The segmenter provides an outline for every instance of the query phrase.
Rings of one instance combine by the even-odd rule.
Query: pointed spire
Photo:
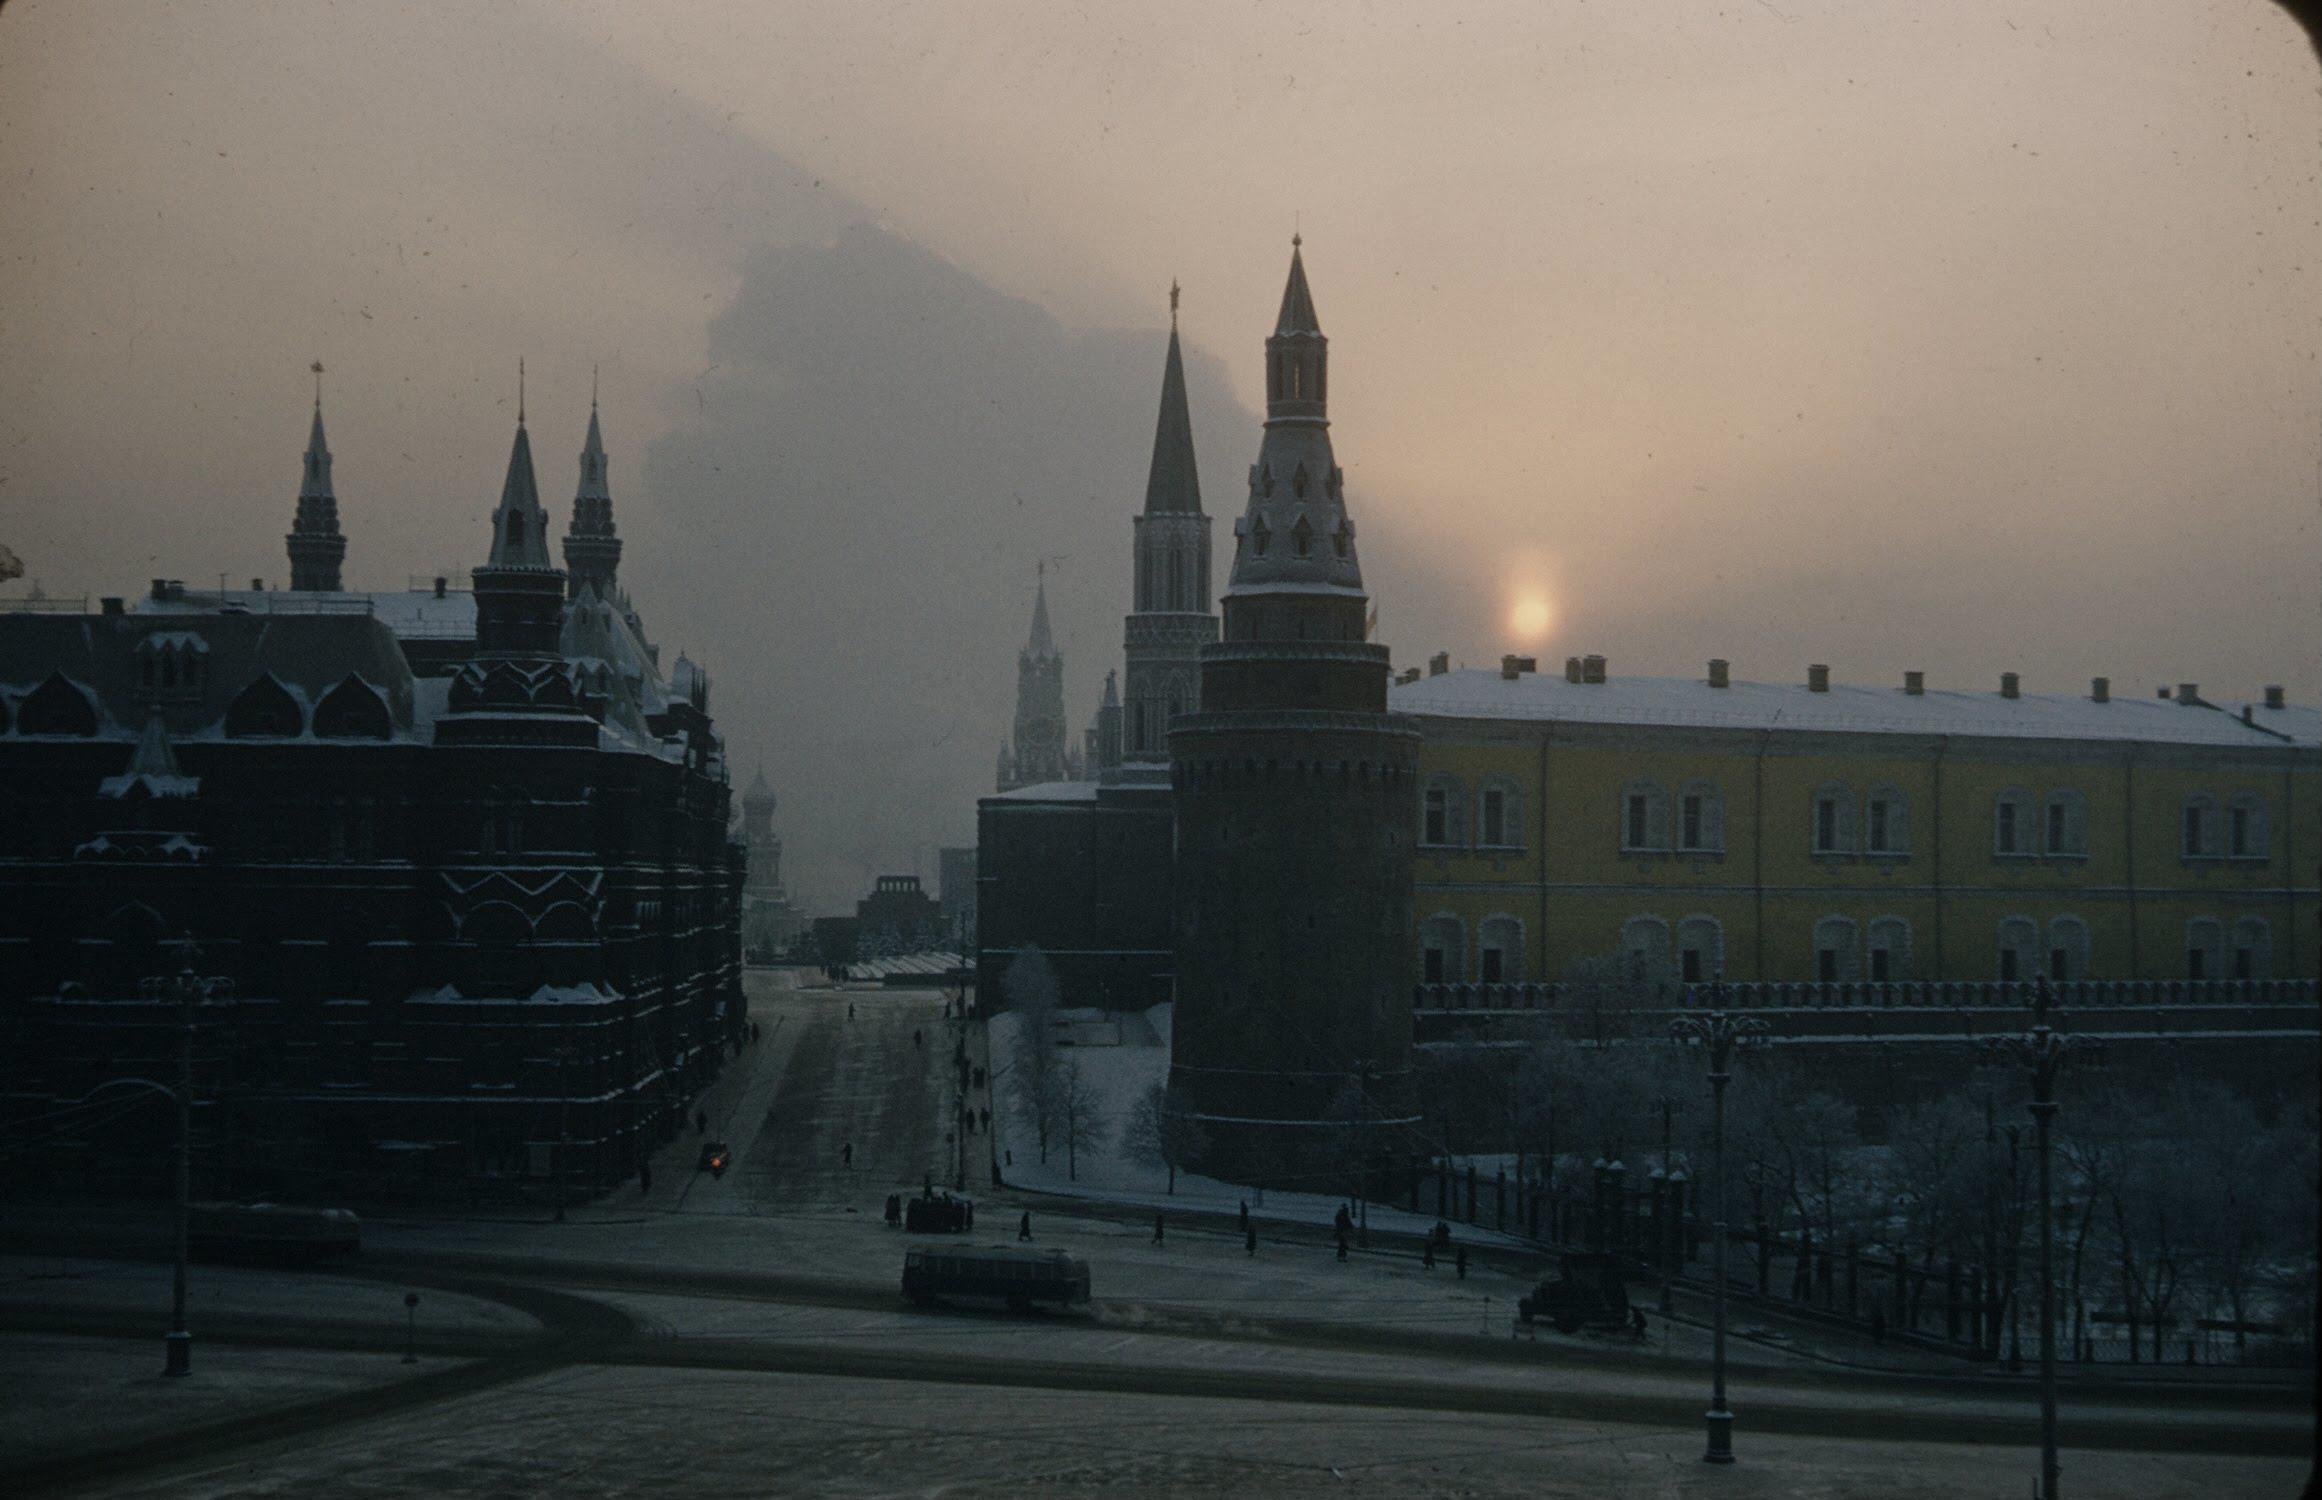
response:
[[[1292,260],[1275,331],[1277,337],[1289,334],[1317,334],[1321,332],[1302,261],[1302,236],[1294,235]]]
[[[1105,681],[1103,695],[1099,709],[1116,709],[1120,707],[1120,700],[1117,688],[1116,671],[1108,669]]]
[[[1038,578],[1034,611],[1026,651],[1033,656],[1052,656],[1056,654],[1045,595],[1044,578],[1045,561],[1038,564]]]
[[[1168,512],[1201,513],[1201,502],[1181,349],[1175,319],[1177,288],[1171,285],[1172,323],[1144,509],[1147,515]]]
[[[540,504],[528,433],[523,420],[520,397],[519,425],[514,438],[501,501],[493,516],[494,530],[489,567],[550,569],[552,565],[547,546],[548,517]]]
[[[607,480],[607,457],[603,445],[597,406],[593,399],[589,422],[580,461],[581,473],[575,499],[611,501]],[[574,522],[576,529],[581,523],[580,510],[576,507]]]
[[[609,466],[602,438],[596,390],[596,376],[592,370],[592,396],[589,423],[579,459],[580,472],[573,510],[562,545],[572,598],[578,598],[589,587],[608,597],[614,594],[622,544],[616,533],[608,478]]]
[[[328,449],[320,403],[321,362],[315,360],[311,368],[315,378],[315,400],[292,530],[285,538],[291,565],[291,588],[296,591],[335,592],[341,587],[340,571],[347,543],[340,531],[332,480],[332,458]]]

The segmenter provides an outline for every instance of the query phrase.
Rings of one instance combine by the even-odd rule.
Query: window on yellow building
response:
[[[1461,981],[1464,938],[1463,926],[1455,915],[1439,913],[1426,921],[1421,930],[1421,973],[1425,983],[1456,983]]]
[[[1621,846],[1624,852],[1666,850],[1669,846],[1667,794],[1659,784],[1649,779],[1632,780],[1624,789],[1622,801]]]
[[[2088,853],[2088,822],[2086,797],[2078,791],[2071,789],[2055,789],[2047,794],[2044,810],[2043,851],[2050,856],[2075,857]]]
[[[2090,935],[2087,923],[2076,916],[2060,916],[2049,923],[2047,978],[2056,981],[2086,980],[2090,974]]]
[[[2232,977],[2241,980],[2261,980],[2271,978],[2271,924],[2262,917],[2246,916],[2236,920],[2233,931]]]
[[[1500,914],[1486,919],[1479,927],[1479,977],[1486,983],[1517,983],[1523,980],[1521,924],[1511,916]]]
[[[1865,852],[1876,855],[1896,855],[1908,853],[1910,847],[1908,800],[1900,790],[1892,786],[1873,788],[1865,804]]]
[[[1421,844],[1439,847],[1456,847],[1460,841],[1462,799],[1459,785],[1453,778],[1438,774],[1430,779],[1423,791]]]
[[[1679,804],[1678,849],[1693,853],[1722,851],[1722,796],[1713,782],[1693,781],[1682,786]]]
[[[2214,797],[2206,793],[2196,793],[2187,797],[2183,806],[2181,826],[2181,854],[2188,859],[2212,856],[2217,852],[2217,809]]]
[[[2037,923],[2027,917],[2017,916],[2004,919],[1998,924],[1997,937],[1996,974],[2003,981],[2029,980],[2037,975],[2039,964],[2039,931]]]
[[[1858,938],[1857,927],[1853,920],[1842,916],[1827,916],[1815,924],[1813,939],[1817,980],[1824,982],[1845,982],[1859,979]]]
[[[2244,792],[2233,795],[2227,810],[2227,852],[2235,858],[2262,858],[2268,853],[2266,807],[2263,799],[2255,793]]]
[[[1523,842],[1521,832],[1521,798],[1515,788],[1503,779],[1482,788],[1479,792],[1477,842],[1482,847],[1500,849],[1519,847]]]
[[[1827,783],[1816,790],[1812,804],[1812,851],[1817,854],[1854,853],[1854,834],[1852,812],[1852,794],[1845,786],[1835,783]]]
[[[1679,923],[1677,939],[1679,968],[1679,979],[1688,985],[1708,982],[1723,971],[1722,927],[1716,919],[1705,915],[1688,916]]]
[[[2186,978],[2199,981],[2222,977],[2222,930],[2219,922],[2209,918],[2196,918],[2186,924]]]
[[[1622,950],[1627,955],[1636,977],[1648,983],[1656,984],[1672,977],[1670,930],[1666,921],[1658,916],[1642,915],[1627,920],[1622,929]]]
[[[2026,856],[2034,852],[2031,818],[2032,797],[2024,790],[2011,788],[1999,794],[1994,806],[1994,853],[1998,856]]]
[[[1866,946],[1869,979],[1875,982],[1901,982],[1911,978],[1911,935],[1908,921],[1896,915],[1874,919],[1869,925]]]

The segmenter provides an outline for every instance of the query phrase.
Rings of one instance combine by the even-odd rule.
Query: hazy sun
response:
[[[1509,628],[1517,638],[1528,641],[1535,641],[1544,637],[1549,629],[1552,617],[1550,604],[1544,596],[1533,594],[1519,599],[1513,607],[1509,620]]]

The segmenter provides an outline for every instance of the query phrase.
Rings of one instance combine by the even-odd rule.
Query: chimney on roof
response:
[[[433,590],[435,598],[442,599],[446,597],[447,579],[439,575],[433,579]]]
[[[1903,690],[1908,696],[1923,696],[1925,691],[1924,672],[1920,670],[1905,670]]]
[[[101,613],[106,616],[122,616],[125,612],[125,603],[122,597],[108,596],[101,599]]]
[[[2244,703],[2241,708],[2241,720],[2246,724],[2254,724],[2254,712],[2252,704]]]
[[[1503,679],[1512,680],[1523,674],[1537,672],[1537,658],[1508,654],[1502,656],[1501,673]]]
[[[1603,655],[1591,654],[1583,657],[1582,661],[1583,681],[1590,684],[1602,684],[1606,682],[1606,659]]]
[[[2281,710],[2285,708],[2285,691],[2283,685],[2266,685],[2264,692],[2264,705],[2269,710]]]
[[[1572,656],[1567,658],[1565,672],[1566,680],[1570,683],[1577,684],[1582,681],[1582,665],[1579,656]]]
[[[2100,676],[2092,678],[2090,696],[2093,702],[2108,703],[2110,696],[2110,683],[2107,677]]]
[[[1825,664],[1810,664],[1808,671],[1808,685],[1810,692],[1825,693],[1829,691],[1829,667]]]
[[[1729,662],[1724,659],[1710,659],[1708,663],[1708,684],[1711,688],[1722,689],[1729,687]]]
[[[1439,651],[1429,658],[1427,665],[1428,676],[1443,675],[1449,671],[1449,662],[1448,651]]]
[[[1408,684],[1418,681],[1421,675],[1419,667],[1410,667],[1401,672],[1395,680],[1400,684]]]
[[[2017,699],[2020,695],[2020,676],[2014,672],[2006,672],[2001,675],[2000,695],[2007,699]]]
[[[2198,684],[2190,683],[2180,683],[2177,688],[2177,700],[2181,703],[2190,705],[2199,703]]]
[[[164,601],[168,596],[168,583],[166,579],[155,578],[150,581],[150,598],[155,601]]]

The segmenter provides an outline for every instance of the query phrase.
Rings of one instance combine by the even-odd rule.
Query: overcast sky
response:
[[[1615,673],[1691,675],[1719,655],[1743,678],[1889,681],[1918,666],[1940,687],[2085,690],[2087,678],[2322,699],[2316,63],[2301,33],[2265,0],[1868,5],[1852,0],[1087,5],[59,3],[13,0],[0,21],[0,536],[50,594],[134,592],[148,576],[282,580],[313,359],[321,359],[351,586],[387,587],[480,562],[512,428],[520,354],[551,515],[564,521],[597,364],[625,569],[652,632],[706,664],[739,777],[762,759],[780,795],[793,881],[819,911],[965,841],[1009,718],[1036,557],[1048,556],[1071,715],[1088,715],[1118,646],[1173,278],[1180,279],[1205,500],[1227,536],[1256,448],[1260,361],[1297,224],[1333,354],[1333,428],[1384,638],[1404,662],[1603,652]],[[1541,598],[1546,635],[1516,636],[1517,605]]]

